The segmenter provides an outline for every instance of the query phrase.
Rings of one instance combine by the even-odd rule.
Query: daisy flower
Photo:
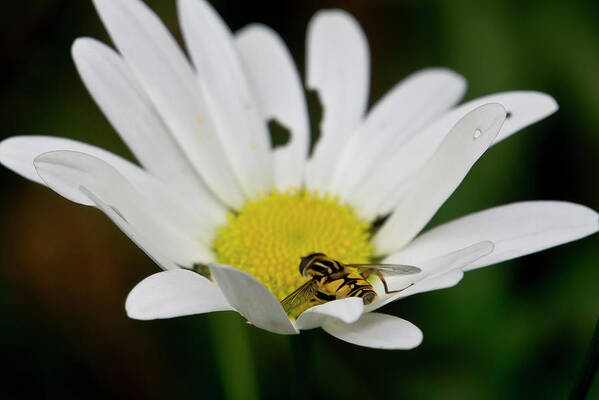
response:
[[[420,345],[423,333],[407,320],[374,311],[397,298],[456,285],[466,272],[587,236],[599,230],[598,213],[582,205],[556,201],[535,201],[510,204],[471,214],[420,233],[481,155],[491,146],[558,109],[552,97],[538,92],[522,91],[493,94],[457,106],[467,87],[463,76],[443,68],[425,69],[403,79],[367,112],[370,73],[368,41],[357,22],[343,10],[319,11],[308,25],[305,86],[318,94],[323,110],[319,139],[310,153],[310,127],[304,90],[291,56],[280,37],[265,25],[250,25],[233,34],[212,7],[203,0],[178,0],[178,12],[189,59],[157,16],[142,1],[93,0],[118,51],[90,38],[76,39],[71,52],[83,82],[112,125],[132,151],[139,165],[96,147],[68,139],[38,136],[11,137],[0,144],[0,160],[5,166],[77,203],[99,208],[164,270],[141,281],[128,296],[125,307],[130,318],[154,319],[234,309],[255,326],[284,335],[318,327],[347,342],[375,348],[406,349]],[[300,257],[319,252],[346,263],[396,263],[418,266],[418,274],[386,278],[389,285],[406,289],[387,294],[378,279],[371,280],[378,294],[374,302],[365,306],[361,298],[351,297],[314,306],[297,316],[288,316],[279,302],[306,281],[298,271]],[[291,136],[285,145],[273,148],[267,124],[273,120],[287,128]]]

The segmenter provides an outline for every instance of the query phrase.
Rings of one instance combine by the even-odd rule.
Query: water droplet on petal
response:
[[[480,129],[476,129],[474,133],[474,139],[476,139],[480,137],[482,133]]]

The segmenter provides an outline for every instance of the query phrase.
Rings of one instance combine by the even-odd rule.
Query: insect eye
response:
[[[309,263],[311,259],[310,255],[305,257],[301,257],[301,261],[299,265],[299,271],[302,276],[304,275],[304,272]]]
[[[369,305],[370,304],[374,301],[375,296],[373,293],[369,293],[363,297],[363,302],[365,305]]]

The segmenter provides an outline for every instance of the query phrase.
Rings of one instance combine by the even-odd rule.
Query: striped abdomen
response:
[[[333,296],[337,299],[341,299],[349,297],[357,297],[362,298],[365,305],[372,303],[376,297],[376,293],[370,283],[365,280],[363,276],[356,272],[347,271],[341,274],[335,274],[319,279],[317,283],[320,291],[331,296]]]

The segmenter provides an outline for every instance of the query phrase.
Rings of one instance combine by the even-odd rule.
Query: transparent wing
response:
[[[298,307],[314,300],[317,289],[314,281],[310,280],[301,286],[281,301],[281,305],[282,305],[286,313],[289,313]]]
[[[401,275],[412,275],[421,272],[420,268],[414,266],[398,264],[347,264],[348,267],[355,268],[361,273],[366,271],[371,272],[379,272],[384,275],[390,276]]]

